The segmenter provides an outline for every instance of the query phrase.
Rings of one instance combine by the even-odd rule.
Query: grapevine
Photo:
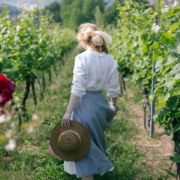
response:
[[[132,77],[131,82],[140,86],[143,94],[144,94],[144,103],[148,105],[148,110],[150,113],[149,98],[151,103],[152,99],[156,99],[156,115],[154,116],[154,120],[159,122],[164,128],[167,135],[174,134],[175,148],[176,155],[170,158],[172,161],[177,163],[178,174],[180,177],[180,158],[179,147],[180,137],[179,133],[180,125],[180,88],[179,84],[180,80],[180,66],[179,62],[180,58],[180,23],[179,19],[180,15],[180,6],[170,9],[166,14],[163,10],[164,1],[157,1],[156,8],[144,6],[134,2],[129,1],[123,6],[118,5],[119,15],[118,27],[113,31],[113,37],[115,44],[111,47],[111,51],[117,60],[119,72],[127,77]],[[154,95],[150,95],[151,84],[151,80],[154,75],[156,75],[157,79],[156,89]],[[152,75],[152,62],[156,61],[156,73]],[[160,21],[159,25],[154,24],[155,15],[159,17]],[[154,53],[154,48],[157,51]],[[145,126],[147,128],[146,123]]]
[[[32,132],[32,128],[40,124],[37,118],[32,117],[33,121],[36,120],[35,122],[31,122],[29,117],[26,114],[26,108],[25,104],[29,94],[30,86],[32,87],[32,91],[34,102],[35,107],[37,103],[34,83],[37,78],[38,85],[41,90],[41,96],[43,99],[43,93],[40,81],[42,77],[42,84],[44,92],[45,89],[44,73],[49,72],[49,83],[51,80],[51,67],[54,66],[63,64],[62,58],[67,52],[71,50],[76,43],[74,40],[75,34],[72,30],[64,29],[59,24],[51,23],[48,15],[44,16],[39,12],[38,7],[29,12],[21,9],[21,12],[18,16],[16,21],[12,23],[10,19],[9,13],[6,9],[1,15],[0,20],[1,25],[0,28],[0,73],[1,73],[11,80],[10,82],[14,81],[18,86],[19,81],[24,81],[24,92],[22,97],[15,96],[11,103],[8,103],[3,109],[5,114],[1,119],[2,128],[0,136],[0,140],[8,140],[9,142],[7,150],[13,150],[16,145],[16,141],[22,141],[24,134]],[[27,122],[22,121],[22,116],[26,117]],[[3,100],[0,105],[2,107],[5,105]],[[4,3],[4,7],[7,7],[7,3]]]

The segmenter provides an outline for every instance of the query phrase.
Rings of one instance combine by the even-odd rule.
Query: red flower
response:
[[[0,109],[0,113],[1,115],[5,114],[5,111],[1,110]]]
[[[16,88],[16,87],[15,83],[9,80],[7,86],[6,91],[8,91],[10,93],[14,93]]]
[[[6,97],[4,95],[0,95],[0,107],[4,107],[7,101]]]
[[[5,90],[3,90],[2,93],[3,96],[5,96],[7,101],[12,100],[10,99],[14,99],[13,98],[12,94]]]
[[[2,74],[0,74],[0,90],[2,90],[6,89],[8,84],[8,80],[7,77]]]

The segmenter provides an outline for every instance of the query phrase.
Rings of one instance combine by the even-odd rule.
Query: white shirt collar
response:
[[[102,52],[102,53],[88,50],[85,52],[92,54],[94,56],[103,56],[108,55],[104,52]]]

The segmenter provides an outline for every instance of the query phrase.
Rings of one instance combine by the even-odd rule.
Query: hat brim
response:
[[[69,161],[77,161],[83,158],[88,152],[90,148],[91,144],[91,138],[89,133],[86,127],[83,125],[75,121],[71,121],[70,124],[70,128],[66,129],[65,129],[61,127],[61,123],[57,124],[53,130],[51,134],[50,141],[51,146],[55,154],[61,158],[62,160]],[[62,133],[67,130],[72,130],[76,132],[80,135],[81,139],[81,143],[80,147],[76,150],[72,152],[64,152],[58,145],[58,139],[61,133]]]

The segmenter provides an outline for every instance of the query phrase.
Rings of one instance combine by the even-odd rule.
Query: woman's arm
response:
[[[66,113],[65,113],[61,123],[62,128],[66,128],[66,129],[70,127],[70,119],[71,115],[77,104],[80,98],[85,91],[85,90],[87,75],[85,66],[82,60],[84,58],[80,58],[79,54],[77,57],[76,55],[75,62],[73,72],[73,79],[71,89],[71,94],[68,106],[67,105]]]
[[[111,75],[109,79],[106,88],[107,86],[107,96],[113,98],[118,97],[120,93],[120,90],[118,80],[118,75],[117,64],[115,60],[114,59],[112,70],[113,68]],[[112,100],[115,105],[116,103],[116,99],[115,99],[113,100]]]
[[[67,105],[66,113],[65,113],[63,118],[61,122],[62,129],[63,128],[65,128],[66,129],[70,127],[70,119],[71,115],[77,104],[80,98],[81,97],[74,95],[76,94],[71,93],[71,94],[68,106]]]

